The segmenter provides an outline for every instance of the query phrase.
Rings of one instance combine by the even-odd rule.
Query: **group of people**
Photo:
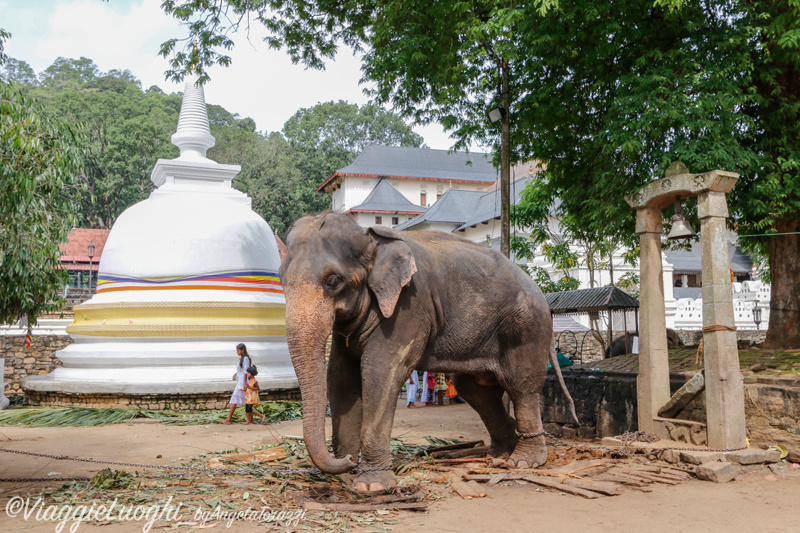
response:
[[[236,346],[236,350],[239,360],[232,379],[237,382],[229,403],[230,408],[227,418],[221,422],[230,426],[236,408],[245,405],[246,420],[243,425],[254,424],[254,413],[260,417],[262,425],[265,421],[265,415],[254,409],[259,403],[259,387],[256,377],[258,373],[257,367],[252,363],[245,344],[241,343]],[[444,396],[448,397],[450,403],[464,403],[464,400],[459,397],[453,383],[453,378],[451,374],[427,372],[423,372],[422,379],[422,388],[420,402],[428,406],[444,405]],[[406,382],[407,402],[407,408],[417,408],[416,401],[418,392],[420,388],[420,379],[419,374],[416,370],[412,370]]]
[[[450,403],[464,403],[464,400],[459,397],[453,383],[453,376],[450,374],[429,372],[425,371],[422,377],[422,387],[420,401],[427,406],[432,407],[438,405],[444,405],[444,397],[448,396]],[[420,388],[420,380],[418,371],[412,369],[405,383],[407,400],[407,408],[417,408],[416,402],[417,394]]]

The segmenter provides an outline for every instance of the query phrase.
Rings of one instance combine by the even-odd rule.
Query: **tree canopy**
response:
[[[39,314],[59,309],[58,291],[65,285],[67,272],[58,268],[60,255],[58,244],[65,241],[68,232],[75,222],[70,195],[77,187],[77,176],[82,168],[84,140],[80,132],[68,122],[52,116],[25,90],[0,81],[0,325],[14,322],[26,313],[33,324]]]
[[[350,164],[367,145],[374,144],[389,146],[423,147],[423,138],[417,134],[395,114],[375,105],[360,106],[343,101],[320,103],[313,107],[300,109],[284,123],[283,134],[297,154],[297,166],[303,177],[305,190],[303,195],[317,211],[330,207],[329,198],[325,195],[314,194],[314,190],[337,170]]]

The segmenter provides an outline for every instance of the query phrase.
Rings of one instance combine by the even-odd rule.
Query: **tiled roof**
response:
[[[446,180],[458,183],[491,184],[497,180],[497,173],[486,154],[473,152],[453,152],[423,148],[397,147],[371,145],[365,147],[353,163],[335,172],[331,177],[318,187],[317,191],[322,191],[325,186],[337,177],[342,176],[387,177],[400,179]]]
[[[426,212],[416,217],[397,226],[396,229],[401,230],[410,228],[426,222],[431,223],[437,222],[444,223],[462,224],[474,211],[481,197],[487,193],[480,191],[475,191],[448,189]]]
[[[570,313],[596,311],[611,309],[636,309],[640,306],[638,300],[616,287],[600,287],[559,292],[545,294],[551,313]]]
[[[61,252],[60,262],[65,263],[70,263],[74,262],[85,263],[89,263],[88,249],[89,243],[94,244],[95,248],[92,260],[95,263],[99,263],[107,239],[110,233],[111,229],[98,229],[74,228],[69,232],[67,242],[59,244],[59,249]]]
[[[673,265],[674,274],[699,272],[702,270],[701,265],[701,242],[692,242],[690,250],[664,250],[667,262]],[[730,263],[730,268],[737,274],[741,275],[750,273],[752,268],[753,260],[734,244],[729,241],[728,248]]]
[[[373,189],[362,204],[352,208],[350,211],[361,212],[381,212],[411,214],[418,214],[426,212],[427,208],[412,203],[388,182],[382,178]]]

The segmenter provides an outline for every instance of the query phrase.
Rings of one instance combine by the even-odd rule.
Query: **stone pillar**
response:
[[[736,333],[733,329],[703,332],[707,417],[708,447],[715,449],[736,448],[744,446],[746,442],[743,377],[740,371]],[[724,193],[709,191],[698,194],[698,214],[701,220],[703,321],[704,329],[712,326],[735,327],[731,288],[730,266],[728,252],[726,222],[728,211]]]
[[[639,370],[637,380],[638,430],[656,435],[658,429],[654,421],[658,411],[670,398],[668,358],[661,247],[662,228],[661,209],[646,207],[637,210],[636,232],[640,235],[640,317]]]

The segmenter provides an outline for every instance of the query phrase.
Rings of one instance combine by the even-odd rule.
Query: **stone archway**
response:
[[[683,163],[673,163],[662,178],[625,197],[629,205],[635,209],[637,214],[636,231],[640,236],[640,338],[639,371],[637,381],[638,429],[669,438],[665,424],[670,420],[658,416],[658,410],[670,400],[669,376],[661,253],[662,223],[661,210],[679,198],[698,197],[698,213],[701,220],[703,323],[705,384],[707,413],[707,443],[710,448],[721,449],[745,447],[746,441],[743,377],[740,371],[732,299],[726,229],[727,207],[725,195],[732,190],[739,177],[737,173],[715,170],[707,173],[691,174]]]

